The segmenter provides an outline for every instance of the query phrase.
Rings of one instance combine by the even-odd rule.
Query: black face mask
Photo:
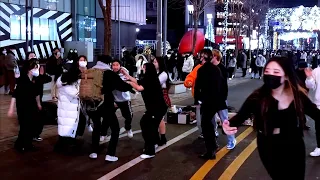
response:
[[[281,86],[282,85],[281,80],[281,76],[268,75],[264,75],[263,78],[265,86],[271,89],[275,89]]]

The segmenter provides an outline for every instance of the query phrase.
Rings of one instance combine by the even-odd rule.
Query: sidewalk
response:
[[[7,113],[10,103],[11,96],[7,95],[3,95],[3,88],[1,88],[0,91],[0,143],[9,140],[14,140],[16,137],[18,133],[19,127],[16,117],[10,118],[7,117]],[[192,98],[191,91],[187,91],[186,93],[176,94],[171,94],[169,95],[173,104],[175,104],[179,103],[179,102],[187,99]],[[142,98],[140,94],[138,95],[137,95],[136,99],[132,99],[132,108],[134,113],[140,111],[144,110],[144,103]],[[50,136],[55,135],[57,134],[57,130],[56,126],[48,125],[49,126],[45,126],[44,131],[43,129],[42,137],[46,137]],[[238,84],[244,83],[250,80],[249,78],[236,78],[228,82],[229,86],[234,86]],[[47,93],[44,96],[44,101],[51,100],[51,95]],[[123,119],[122,118],[120,111],[117,111],[117,115],[119,119]],[[48,84],[45,88],[46,90],[46,87],[50,86],[50,84]],[[1,147],[0,150],[1,152]]]

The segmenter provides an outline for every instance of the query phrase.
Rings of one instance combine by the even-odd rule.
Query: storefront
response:
[[[63,47],[63,42],[72,40],[72,27],[71,4],[71,0],[58,0],[60,1],[52,0],[49,1],[45,0],[33,0],[34,5],[33,12],[33,37],[34,43],[33,48],[29,46],[27,51],[31,51],[31,48],[39,58],[49,58],[52,54],[52,50],[57,47],[59,48]],[[25,59],[26,51],[25,51],[26,29],[28,32],[28,39],[31,40],[31,23],[29,17],[28,26],[26,28],[26,14],[25,1],[20,0],[0,0],[0,47],[10,47],[15,49],[13,52],[18,59]],[[31,10],[27,10],[30,18]],[[62,11],[55,11],[58,9]]]
[[[228,36],[227,39],[227,49],[236,49],[236,43],[237,45],[237,49],[242,49],[243,47],[243,38],[242,36],[236,37],[232,36]],[[223,46],[223,42],[224,36],[215,36],[215,43],[216,43],[221,47]]]

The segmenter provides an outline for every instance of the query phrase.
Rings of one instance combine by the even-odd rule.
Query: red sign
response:
[[[236,37],[232,36],[228,36],[227,39],[227,44],[236,44]],[[220,44],[224,43],[223,42],[223,38],[225,37],[221,36],[215,36],[215,43]],[[244,37],[240,36],[238,38],[238,49],[241,49],[242,47],[242,42],[243,38]]]

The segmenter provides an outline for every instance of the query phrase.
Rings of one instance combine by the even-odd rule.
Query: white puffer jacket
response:
[[[56,84],[57,84],[58,92],[58,113],[57,111],[58,119],[58,132],[59,136],[66,137],[70,137],[75,138],[78,126],[79,121],[80,103],[79,96],[78,98],[79,92],[80,80],[72,85],[65,85],[64,87],[61,81],[61,77],[59,77]]]

